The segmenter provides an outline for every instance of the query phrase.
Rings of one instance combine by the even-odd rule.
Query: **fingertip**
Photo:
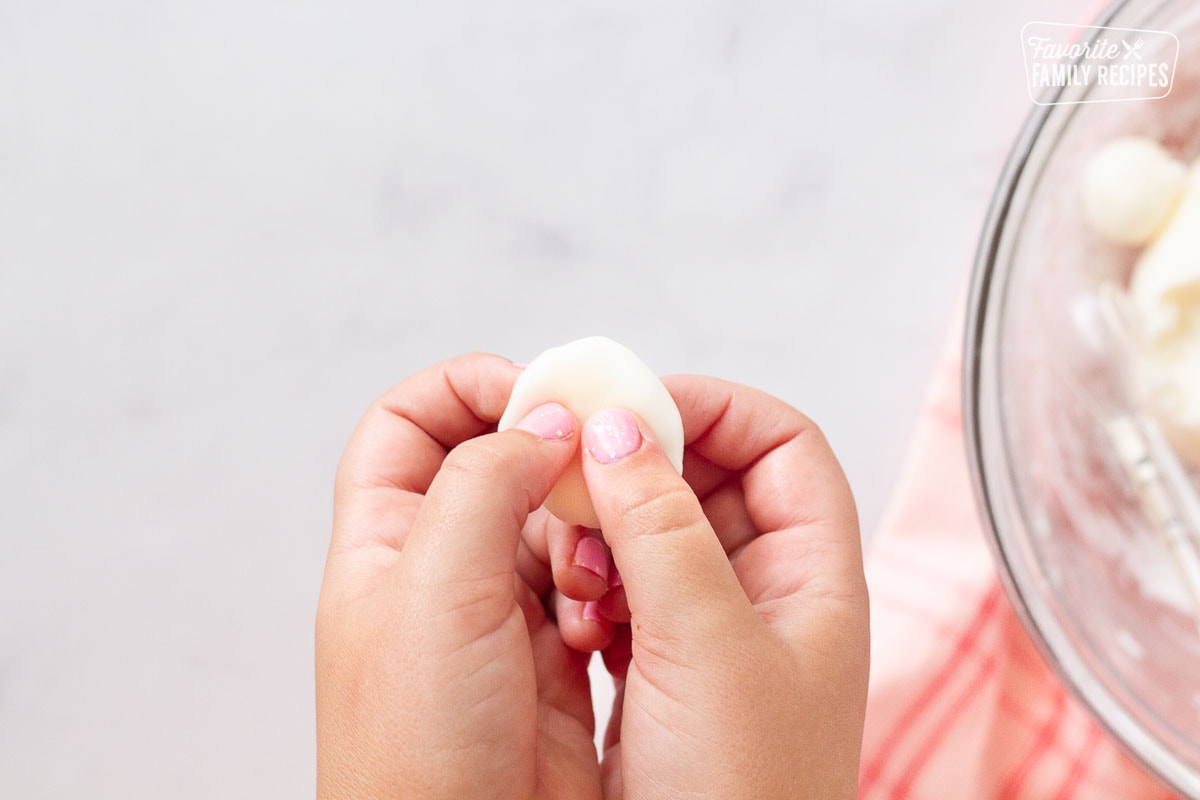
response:
[[[602,615],[599,609],[599,605],[597,601],[587,601],[583,603],[581,611],[581,618],[585,623],[589,622],[594,623],[602,628],[607,627],[608,620]]]
[[[564,406],[556,402],[547,402],[535,407],[513,426],[516,430],[521,430],[533,434],[543,441],[565,441],[571,439],[578,429],[578,421],[572,412]]]
[[[601,613],[607,618],[616,623],[626,624],[631,621],[631,615],[626,594],[623,587],[616,587],[608,590],[598,602]]]
[[[608,647],[612,641],[615,626],[613,622],[605,617],[600,611],[597,601],[583,602],[571,599],[559,593],[555,597],[556,618],[562,640],[568,647],[581,652],[592,652],[602,650]]]
[[[599,606],[602,614],[607,618],[618,624],[627,624],[632,620],[621,576],[614,563],[610,568],[607,589],[599,601]]]
[[[606,546],[597,536],[583,535],[577,542],[572,556],[571,573],[576,578],[577,600],[597,600],[607,591],[610,568],[609,561],[610,557]]]
[[[583,567],[591,574],[603,581],[607,588],[610,572],[607,549],[601,540],[597,537],[589,534],[581,536],[575,545],[573,557],[573,565]]]
[[[620,460],[641,448],[644,436],[638,422],[630,412],[621,408],[610,408],[593,413],[585,423],[583,434],[583,447],[593,461],[602,464],[610,464]]]
[[[585,601],[599,600],[607,592],[611,563],[611,557],[598,532],[575,526],[568,526],[552,536],[548,544],[555,587],[562,594],[574,600]]]

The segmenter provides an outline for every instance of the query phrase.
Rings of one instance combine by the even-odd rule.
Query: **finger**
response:
[[[611,714],[606,728],[602,747],[601,768],[601,777],[602,797],[607,798],[625,798],[621,752],[621,729],[625,696],[625,681],[622,673],[621,679],[614,678],[614,698]]]
[[[740,479],[723,484],[703,498],[701,504],[703,511],[716,532],[726,554],[733,554],[756,537],[758,532],[747,510]]]
[[[403,546],[410,509],[398,510],[408,494],[425,492],[450,448],[491,429],[499,418],[521,369],[497,355],[469,354],[436,364],[417,373],[388,390],[372,404],[355,429],[339,463],[335,484],[335,527],[330,552],[343,552],[368,544],[382,544],[396,550]]]
[[[589,653],[577,652],[565,646],[556,625],[549,619],[541,600],[529,586],[515,578],[516,597],[524,615],[529,637],[538,696],[541,702],[574,718],[582,724],[590,737],[594,737],[595,725],[588,672]],[[578,759],[570,754],[564,754],[564,759],[556,762],[558,767],[570,770],[573,762],[579,767]]]
[[[614,678],[614,698],[602,745],[602,751],[606,761],[608,751],[620,743],[620,730],[622,721],[625,690],[625,678]],[[620,794],[615,794],[606,796],[620,797]]]
[[[636,629],[656,639],[705,639],[728,626],[744,624],[752,612],[718,538],[701,509],[700,502],[657,445],[629,412],[619,408],[594,413],[585,423],[583,434],[585,479],[605,537],[620,573]]]
[[[571,533],[551,539],[551,561],[556,587],[565,596],[582,601],[597,601],[608,591],[609,553],[597,530],[594,535],[577,526],[571,526]]]
[[[518,576],[534,593],[539,599],[539,604],[552,587],[553,583],[549,567],[528,545],[526,538],[523,534],[517,550],[516,571]]]
[[[613,638],[609,646],[602,651],[602,657],[606,670],[613,676],[614,680],[622,682],[626,679],[632,658],[632,634],[630,625],[617,625],[614,631]]]
[[[611,561],[607,549],[597,531],[566,523],[542,509],[530,518],[523,535],[529,549],[543,559],[552,571],[555,587],[567,596],[580,601],[597,600],[606,592]]]
[[[530,512],[539,507],[570,460],[577,454],[578,422],[564,406],[549,402],[534,409],[516,428],[471,439],[452,450],[431,482],[401,555],[421,579],[443,590],[474,592],[485,581],[500,581],[500,585],[511,585],[511,576],[515,574],[521,531]]]
[[[608,619],[616,623],[628,624],[631,618],[627,599],[619,572],[616,568],[612,567],[609,578],[609,589],[599,601],[600,612]]]
[[[819,560],[811,566],[835,586],[861,581],[862,557],[855,503],[842,469],[822,432],[808,417],[777,398],[745,386],[697,376],[674,376],[664,379],[682,414],[688,447],[701,457],[730,471],[744,471],[740,482],[751,527],[761,534],[781,532],[808,540],[794,547]]]
[[[809,420],[793,435],[763,455],[742,478],[747,511],[756,528],[765,534],[746,545],[738,556],[755,557],[761,564],[752,570],[742,564],[738,573],[748,594],[754,602],[791,593],[810,595],[814,593],[866,600],[860,531],[854,498],[840,465],[820,430]]]
[[[756,516],[776,523],[759,526],[765,530],[775,530],[800,517],[810,521],[820,519],[843,520],[853,505],[841,468],[821,431],[810,419],[788,404],[764,392],[741,385],[703,376],[675,375],[663,379],[679,409],[683,420],[685,444],[698,456],[727,471],[755,471],[764,459],[774,462],[785,460],[772,455],[783,449],[789,467],[798,467],[802,470],[788,484],[805,489],[804,503],[797,505],[795,492],[780,495],[769,493],[755,499]],[[697,492],[703,495],[713,487],[700,487]]]
[[[611,643],[615,624],[603,616],[600,612],[596,601],[579,602],[556,592],[554,598],[556,622],[563,642],[574,650],[582,652],[592,652],[602,650]]]
[[[694,449],[685,446],[682,473],[696,495],[703,500],[712,492],[724,484],[733,473],[728,469],[717,465],[697,453]]]
[[[594,735],[594,720],[587,666],[589,659],[586,654],[564,646],[564,642],[557,627],[542,613],[529,628],[530,642],[533,656],[538,695],[547,704],[569,714],[584,723],[590,734]]]
[[[546,608],[540,595],[519,576],[513,576],[514,597],[522,611],[525,619],[526,626],[531,635],[544,625],[551,622],[548,616]]]

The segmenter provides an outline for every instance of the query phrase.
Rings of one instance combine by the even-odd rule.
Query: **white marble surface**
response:
[[[629,345],[658,370],[710,373],[760,386],[804,409],[826,429],[854,484],[868,537],[892,487],[923,386],[968,276],[975,239],[1000,162],[1028,107],[1017,32],[1029,19],[1082,20],[1088,3],[1056,2],[633,3],[327,2],[100,3],[11,0],[0,6],[0,747],[0,794],[24,798],[300,797],[313,793],[311,629],[330,517],[330,480],[342,445],[362,409],[383,388],[424,364],[472,348],[523,358],[583,334],[605,333]]]

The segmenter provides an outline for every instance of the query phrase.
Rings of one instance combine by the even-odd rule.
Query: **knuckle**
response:
[[[508,450],[500,446],[489,437],[481,437],[460,444],[450,451],[443,462],[441,470],[471,482],[487,481],[494,479],[497,474],[504,474],[516,465],[514,455]]]
[[[619,509],[622,526],[628,535],[635,536],[662,534],[690,530],[707,523],[700,508],[698,500],[686,484],[679,480],[664,484],[652,485],[635,484],[635,488],[625,495]]]
[[[483,436],[463,443],[452,449],[443,461],[436,480],[445,481],[451,486],[456,486],[460,497],[482,498],[496,509],[507,508],[512,516],[512,522],[518,530],[523,527],[527,514],[535,507],[530,488],[521,477],[528,471],[522,467],[522,452],[519,447],[505,447],[496,436]]]

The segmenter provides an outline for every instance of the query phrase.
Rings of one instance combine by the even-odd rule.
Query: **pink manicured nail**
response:
[[[609,571],[606,551],[604,545],[597,539],[590,536],[584,536],[578,542],[574,552],[573,563],[586,569],[598,576],[607,583]]]
[[[562,440],[568,438],[575,430],[575,420],[572,414],[563,406],[557,403],[546,403],[536,407],[525,416],[514,428],[532,433],[544,440]]]
[[[599,608],[599,601],[589,601],[584,603],[582,611],[582,618],[587,621],[600,622],[603,618]]]
[[[642,437],[635,420],[630,413],[622,409],[610,409],[593,414],[586,424],[583,436],[586,449],[593,459],[601,463],[612,463],[636,451],[641,445]]]

